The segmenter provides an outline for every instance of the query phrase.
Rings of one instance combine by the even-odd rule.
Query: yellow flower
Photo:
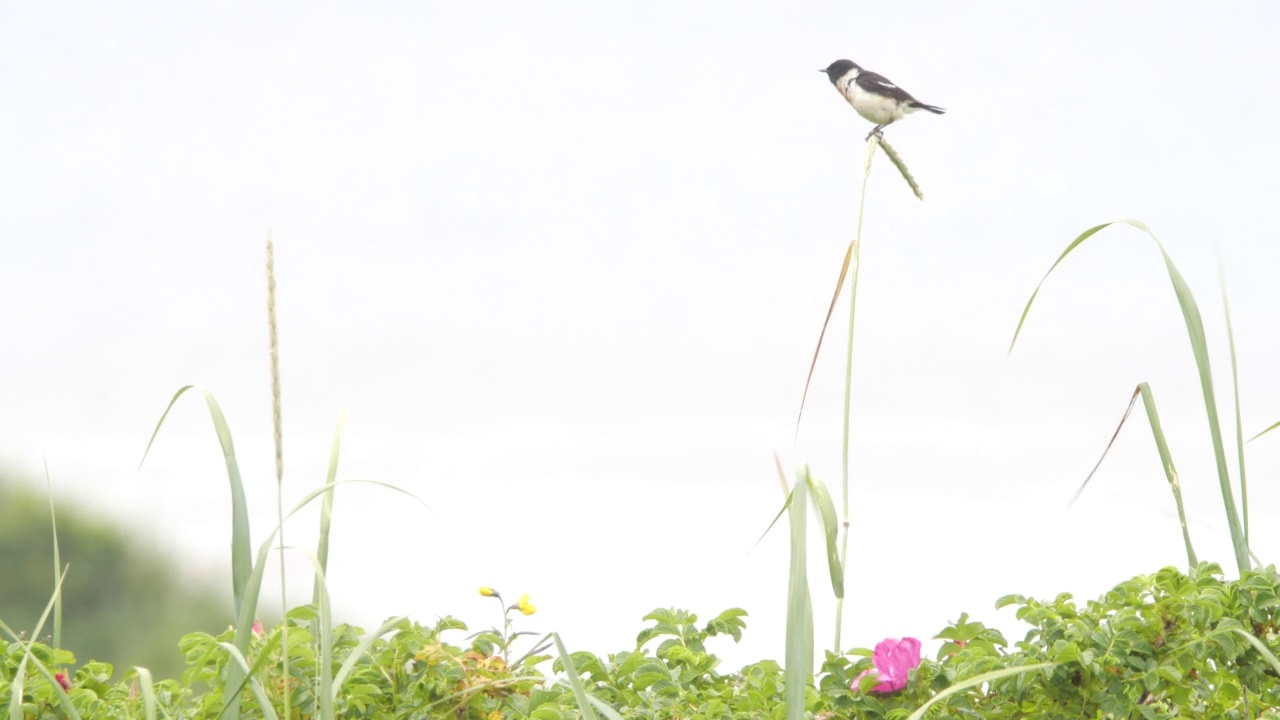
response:
[[[479,589],[479,595],[486,597],[491,597],[496,595],[497,593],[493,588],[486,586],[481,586]]]
[[[529,602],[530,594],[523,594],[520,598],[517,604],[518,609],[526,616],[534,614],[536,611],[536,607]]]

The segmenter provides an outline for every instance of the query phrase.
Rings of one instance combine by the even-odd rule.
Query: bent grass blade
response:
[[[1058,663],[1049,662],[1004,669],[982,674],[957,683],[940,692],[919,708],[908,716],[907,720],[920,720],[925,717],[925,713],[935,704],[952,695],[972,687],[1013,675],[1025,673],[1054,667]]]
[[[1189,568],[1194,568],[1199,564],[1190,537],[1181,490],[1180,477],[1173,462],[1155,403],[1153,393],[1148,383],[1142,383],[1137,387],[1142,397],[1159,455],[1174,497],[1188,558]]]
[[[166,418],[180,397],[189,390],[196,390],[204,396],[224,456],[232,499],[232,574],[234,606],[237,616],[241,615],[246,587],[252,566],[250,533],[246,499],[228,423],[218,403],[210,391],[194,385],[188,385],[179,389],[172,398],[155,427],[139,465],[143,464]]]
[[[568,682],[577,702],[583,720],[598,720],[595,712],[575,667],[571,657],[558,633],[553,633],[555,643],[564,667],[564,671]]]
[[[1082,233],[1070,243],[1045,274],[1026,304],[1010,344],[1011,353],[1035,300],[1047,279],[1069,254],[1089,238],[1113,224],[1125,224],[1144,232],[1156,245],[1160,252],[1183,317],[1199,377],[1224,507],[1227,519],[1238,569],[1242,572],[1251,568],[1250,554],[1231,486],[1202,316],[1190,288],[1162,244],[1145,224],[1136,220],[1121,220],[1096,225]]]
[[[232,659],[229,667],[237,669],[235,686],[242,689],[246,680],[251,691],[257,700],[261,714],[269,720],[278,720],[278,716],[270,702],[265,690],[260,681],[253,677],[265,663],[269,655],[265,650],[251,667],[242,651],[230,643],[221,642],[217,644],[227,650]],[[228,711],[234,707],[235,713],[234,717],[239,717],[239,689],[234,695],[236,703],[225,703],[219,717],[225,717]],[[230,680],[230,672],[228,686],[233,684]]]
[[[824,338],[838,301],[842,289],[857,250],[857,239],[848,244],[828,311],[824,319],[808,372],[796,421],[795,435],[797,439],[807,398]]]
[[[143,700],[144,706],[144,714],[145,720],[157,720],[156,706],[157,700],[154,688],[153,681],[150,671],[146,667],[134,666],[132,669],[136,674],[140,689],[140,694]]]
[[[781,460],[776,451],[774,454],[775,463],[785,500],[782,507],[762,534],[753,545],[751,550],[754,550],[763,540],[787,511],[791,504],[793,495],[785,476],[785,472],[782,467]]]
[[[811,500],[822,522],[830,578],[834,595],[839,600],[845,597],[843,565],[840,558],[837,544],[839,523],[831,496],[825,484],[811,475],[807,475]]]
[[[1119,423],[1098,461],[1073,496],[1067,507],[1075,504],[1087,485],[1097,472],[1117,439],[1123,426],[1130,416],[1138,398],[1142,398],[1160,458],[1175,501],[1188,558],[1189,568],[1194,568],[1199,564],[1190,539],[1178,473],[1172,459],[1155,403],[1153,394],[1148,383],[1143,382],[1137,386]]]

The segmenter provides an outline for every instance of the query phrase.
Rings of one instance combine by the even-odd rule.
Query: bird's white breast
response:
[[[843,95],[856,111],[864,118],[878,125],[896,121],[903,117],[903,109],[897,101],[888,97],[868,92],[856,84],[856,73],[852,72],[841,78],[839,86]]]

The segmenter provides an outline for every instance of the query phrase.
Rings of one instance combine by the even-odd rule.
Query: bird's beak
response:
[[[824,73],[828,72],[827,71],[826,69],[820,69],[817,71]]]

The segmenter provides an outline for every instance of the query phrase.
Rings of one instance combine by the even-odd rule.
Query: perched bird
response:
[[[943,108],[922,103],[883,76],[863,69],[855,63],[845,58],[834,62],[819,72],[825,72],[834,86],[862,117],[877,124],[868,135],[867,139],[881,131],[885,126],[919,109],[923,109],[938,114],[946,113]]]

